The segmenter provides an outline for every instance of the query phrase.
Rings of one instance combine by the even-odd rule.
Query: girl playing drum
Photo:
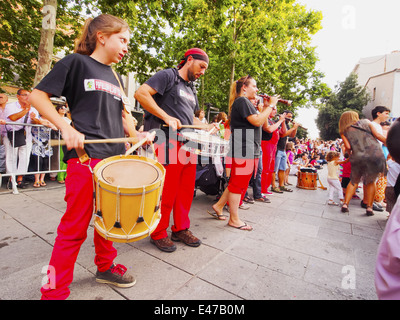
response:
[[[89,144],[84,147],[84,139],[120,138],[129,132],[132,137],[136,135],[131,114],[125,111],[122,103],[123,93],[120,89],[119,80],[110,65],[120,62],[128,50],[129,36],[129,29],[126,22],[116,17],[106,14],[87,20],[80,38],[76,44],[75,53],[67,56],[58,62],[50,72],[33,91],[29,101],[50,121],[60,129],[68,149],[65,153],[64,161],[68,163],[66,183],[66,196],[67,208],[58,228],[58,235],[55,242],[48,270],[49,282],[41,288],[42,299],[66,299],[70,292],[68,287],[73,279],[74,265],[81,246],[87,236],[87,229],[93,213],[93,185],[92,168],[104,158],[125,153],[124,143],[114,144]],[[108,283],[121,287],[128,287],[135,285],[135,279],[127,271],[125,266],[113,264],[117,254],[112,242],[103,238],[95,230],[94,234],[95,262],[97,266],[96,281],[103,283]],[[73,127],[66,123],[57,113],[50,100],[50,96],[64,96],[67,100],[70,109]],[[88,158],[82,157],[87,154]]]

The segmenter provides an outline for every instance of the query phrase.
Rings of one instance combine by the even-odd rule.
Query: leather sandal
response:
[[[349,204],[344,203],[341,208],[341,212],[345,213],[348,212],[349,212],[348,205]]]

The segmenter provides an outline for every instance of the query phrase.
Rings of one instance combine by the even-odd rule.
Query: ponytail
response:
[[[229,118],[230,116],[231,110],[233,102],[241,95],[241,92],[243,85],[249,85],[250,80],[253,79],[250,75],[246,75],[248,76],[243,77],[236,81],[232,83],[230,90],[229,107]]]
[[[106,14],[102,14],[95,18],[90,18],[86,20],[82,30],[81,36],[76,40],[75,44],[75,48],[74,52],[79,53],[85,55],[91,55],[95,49],[97,44],[97,33],[101,32],[105,35],[109,35],[121,32],[121,31],[129,29],[128,24],[123,20],[117,17],[110,15]]]

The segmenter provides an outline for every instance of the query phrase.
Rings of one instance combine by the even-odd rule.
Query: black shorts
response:
[[[350,177],[342,177],[341,185],[343,189],[346,189],[350,181]]]

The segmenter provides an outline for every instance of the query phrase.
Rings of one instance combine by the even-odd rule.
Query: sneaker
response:
[[[196,237],[192,234],[192,232],[187,229],[177,232],[172,232],[171,239],[174,241],[180,241],[191,247],[196,247],[200,246],[201,242],[201,240]]]
[[[159,249],[162,251],[167,252],[174,252],[176,249],[176,247],[174,243],[167,237],[161,239],[155,240],[151,238],[150,241],[152,243]]]
[[[125,288],[132,287],[136,283],[136,279],[131,275],[127,272],[127,268],[123,265],[114,263],[107,271],[101,272],[97,270],[96,275],[96,282],[115,285],[115,286]]]
[[[246,210],[250,209],[250,206],[247,205],[243,203],[240,205],[239,204],[239,209]]]

